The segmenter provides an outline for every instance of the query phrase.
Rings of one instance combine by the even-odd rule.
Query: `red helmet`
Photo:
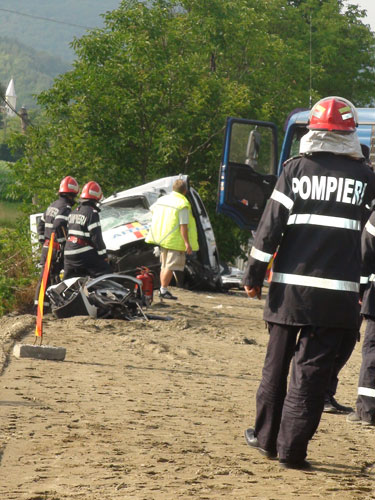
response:
[[[356,109],[352,103],[344,98],[335,96],[331,96],[322,99],[316,103],[310,111],[308,128],[311,130],[321,130],[351,132],[355,131],[358,124],[358,117]]]
[[[100,201],[103,195],[102,192],[100,185],[94,181],[89,181],[89,182],[85,184],[82,190],[80,198],[83,199],[92,199],[96,201]]]
[[[67,176],[61,181],[59,189],[59,193],[61,194],[65,193],[68,194],[68,193],[77,195],[79,191],[79,186],[75,178],[71,177],[72,176]]]

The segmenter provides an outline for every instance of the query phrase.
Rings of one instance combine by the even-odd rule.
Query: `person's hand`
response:
[[[247,286],[245,285],[244,287],[247,294],[250,298],[255,298],[255,297],[260,300],[261,298],[261,287],[258,286],[254,287]]]
[[[191,255],[192,253],[192,249],[189,243],[185,243],[185,250],[188,255]]]

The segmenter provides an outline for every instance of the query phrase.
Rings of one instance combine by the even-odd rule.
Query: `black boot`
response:
[[[338,403],[333,396],[325,397],[325,401],[323,411],[329,413],[333,413],[348,414],[352,412],[353,412],[353,408],[346,406],[344,406]]]

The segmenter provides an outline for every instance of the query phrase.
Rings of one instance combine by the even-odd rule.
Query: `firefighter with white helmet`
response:
[[[268,264],[277,249],[271,281],[264,311],[264,318],[268,325],[269,339],[261,382],[257,392],[255,426],[245,431],[246,443],[270,458],[278,458],[283,467],[302,469],[310,467],[306,459],[308,443],[317,429],[322,413],[327,382],[330,378],[335,358],[343,341],[355,339],[359,326],[359,297],[361,266],[361,224],[366,208],[375,197],[375,176],[365,163],[356,131],[357,113],[352,103],[340,97],[332,96],[321,100],[311,109],[308,133],[302,137],[299,156],[289,159],[285,164],[259,224],[243,283],[248,296],[259,296]],[[291,361],[292,369],[288,388],[287,379]]]
[[[75,178],[71,176],[67,176],[61,180],[59,188],[59,198],[52,203],[43,214],[38,224],[37,229],[39,241],[42,245],[42,250],[40,263],[42,268],[41,275],[37,287],[34,302],[35,307],[37,307],[39,296],[40,285],[42,279],[44,266],[48,252],[48,248],[52,233],[55,233],[49,278],[46,288],[50,285],[59,281],[59,275],[63,266],[63,254],[66,241],[67,227],[68,217],[71,212],[77,195],[79,191],[79,186]],[[49,306],[48,301],[44,301],[44,306]]]
[[[68,230],[67,241],[64,256],[64,279],[81,276],[87,276],[94,277],[113,272],[107,260],[106,248],[103,240],[100,220],[99,215],[100,210],[98,205],[102,197],[102,191],[100,185],[94,181],[90,181],[84,185],[81,193],[78,207],[70,214],[68,221]]]

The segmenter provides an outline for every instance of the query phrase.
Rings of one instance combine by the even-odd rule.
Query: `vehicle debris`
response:
[[[49,287],[46,292],[50,300],[53,315],[58,318],[64,318],[75,316],[87,315],[92,318],[133,320],[140,319],[148,321],[152,319],[169,320],[173,318],[146,313],[149,303],[143,293],[142,281],[131,276],[120,274],[108,274],[95,278],[72,278]]]

